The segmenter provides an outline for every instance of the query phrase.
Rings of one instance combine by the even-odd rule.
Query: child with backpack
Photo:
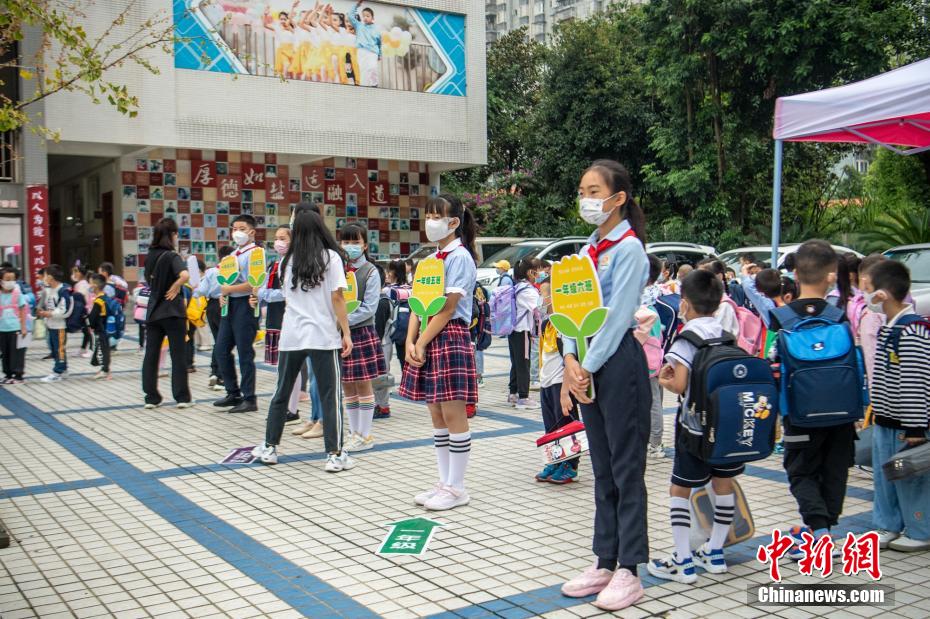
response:
[[[523,259],[514,268],[515,285],[511,286],[500,286],[496,289],[492,298],[492,323],[499,326],[497,331],[510,330],[507,334],[509,353],[511,364],[508,402],[518,409],[522,410],[539,408],[539,403],[529,398],[530,382],[531,341],[534,330],[535,314],[540,298],[536,289],[528,280],[533,268],[531,259]],[[493,313],[495,309],[499,310],[496,317]]]
[[[785,442],[784,465],[804,526],[794,526],[789,533],[796,544],[786,553],[791,559],[800,560],[804,555],[800,548],[804,541],[802,533],[812,533],[815,538],[827,536],[842,512],[849,468],[854,462],[855,423],[862,418],[865,402],[863,370],[845,312],[827,301],[826,297],[837,276],[837,256],[828,242],[815,239],[803,243],[795,254],[795,274],[800,290],[798,299],[771,312],[770,328],[778,330],[777,355],[781,365],[781,413],[783,417]],[[820,345],[812,349],[811,341]]]
[[[75,307],[78,308],[78,300],[80,297],[83,308],[81,313],[85,314],[89,313],[91,301],[90,290],[90,285],[88,281],[88,269],[80,264],[76,264],[71,268],[72,291],[72,295],[75,300]],[[81,327],[81,331],[83,335],[80,357],[89,358],[93,355],[94,341],[93,332],[85,319]]]
[[[682,283],[681,313],[687,320],[667,355],[659,379],[662,387],[682,396],[676,427],[675,448],[670,490],[670,516],[675,549],[671,557],[649,561],[648,572],[658,578],[691,584],[697,580],[696,565],[715,575],[728,571],[722,548],[735,514],[735,496],[732,479],[744,472],[746,460],[766,458],[772,451],[775,417],[771,409],[777,394],[775,383],[766,361],[750,355],[736,346],[733,338],[714,317],[723,295],[723,283],[709,271],[700,269],[690,274]],[[690,497],[692,489],[704,486],[712,482],[715,498],[713,527],[709,538],[697,551],[690,548]],[[732,386],[744,380],[736,393]],[[745,421],[747,409],[752,416],[750,422]]]
[[[647,451],[648,456],[655,459],[665,458],[665,446],[661,443],[664,430],[663,407],[663,398],[658,375],[661,368],[664,349],[662,340],[663,326],[656,308],[656,304],[662,292],[656,282],[661,272],[662,261],[654,255],[649,255],[649,278],[641,299],[641,305],[635,315],[637,326],[635,332],[636,339],[643,347],[646,356],[652,396],[650,435]]]
[[[360,304],[348,317],[353,345],[351,356],[342,361],[342,379],[345,405],[349,421],[350,437],[346,447],[349,453],[369,450],[374,447],[375,441],[371,432],[374,415],[374,397],[372,385],[373,380],[387,373],[387,368],[381,344],[375,328],[375,315],[379,301],[382,284],[377,270],[367,257],[368,230],[360,224],[351,223],[344,226],[340,231],[341,246],[348,259],[346,269],[355,275],[357,286],[357,298]]]
[[[113,263],[109,262],[102,262],[98,268],[98,273],[104,276],[107,282],[105,293],[109,296],[116,299],[120,306],[125,306],[129,293],[128,284],[125,279],[115,273],[115,268]]]
[[[457,197],[445,193],[429,200],[425,208],[425,230],[428,241],[437,244],[438,251],[432,256],[444,262],[445,304],[438,314],[431,318],[422,333],[419,318],[414,315],[410,318],[406,346],[406,363],[399,395],[410,400],[426,403],[431,415],[439,478],[434,487],[415,496],[414,501],[429,510],[445,510],[468,504],[470,498],[464,484],[471,448],[471,435],[465,406],[478,402],[475,361],[468,328],[472,313],[472,294],[477,278],[474,216]]]
[[[910,275],[906,266],[897,261],[887,260],[871,266],[868,280],[862,282],[864,294],[870,308],[885,315],[888,323],[880,329],[878,340],[879,357],[876,361],[872,386],[872,400],[874,427],[872,438],[873,478],[874,485],[873,524],[878,530],[880,547],[905,552],[930,550],[930,524],[925,517],[930,511],[930,472],[889,482],[881,465],[903,449],[912,448],[925,443],[930,436],[930,405],[928,401],[930,384],[930,322],[920,317],[906,300],[910,286]]]
[[[391,358],[396,355],[402,374],[404,366],[404,353],[406,334],[409,323],[410,310],[408,302],[411,290],[410,285],[406,283],[406,267],[402,260],[394,260],[389,263],[384,275],[385,283],[379,305],[386,299],[389,311],[382,340],[382,348],[388,373],[386,377],[381,377],[381,383],[375,390],[375,419],[385,419],[390,417],[390,388],[395,384],[391,369]]]
[[[151,290],[143,278],[141,279],[133,290],[132,294],[133,302],[133,318],[138,328],[138,338],[139,342],[138,353],[141,354],[144,352],[146,331],[145,324],[148,305]]]
[[[59,265],[53,264],[46,267],[44,276],[45,286],[42,291],[40,300],[37,304],[36,316],[45,320],[48,340],[54,362],[52,372],[43,378],[41,382],[57,382],[67,377],[68,366],[66,349],[67,337],[67,321],[73,312],[74,306],[70,291],[64,283],[65,273]]]
[[[18,346],[29,332],[27,322],[28,306],[27,301],[17,283],[17,271],[13,268],[4,268],[0,273],[2,277],[2,291],[0,291],[0,353],[4,378],[0,384],[23,384],[23,379],[26,348]]]
[[[111,358],[109,338],[107,331],[107,323],[110,313],[107,309],[113,309],[117,304],[115,299],[107,297],[104,292],[107,283],[105,278],[98,273],[94,273],[89,276],[90,283],[89,293],[91,301],[88,317],[88,324],[94,334],[94,345],[92,365],[99,365],[101,369],[93,376],[94,380],[112,380],[112,375],[110,369]]]
[[[199,328],[206,326],[207,299],[196,294],[194,289],[188,282],[182,290],[186,301],[187,331],[185,345],[186,351],[187,373],[196,373],[196,335]],[[201,274],[206,271],[206,265],[202,260],[198,259],[198,268]]]

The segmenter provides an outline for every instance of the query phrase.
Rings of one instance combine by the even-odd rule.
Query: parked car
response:
[[[899,261],[906,265],[910,271],[911,281],[911,293],[915,300],[917,312],[923,315],[930,315],[930,243],[923,243],[896,247],[885,251],[884,255],[893,260]]]
[[[739,257],[745,253],[750,253],[754,255],[757,260],[761,260],[769,263],[771,259],[771,245],[767,246],[752,246],[733,249],[719,255],[719,259],[728,267],[733,268],[738,274],[740,270]],[[779,246],[779,255],[777,267],[781,267],[787,254],[795,253],[801,244],[784,244]],[[836,245],[832,245],[833,249],[839,254],[852,253],[861,258],[863,254],[847,247]]]
[[[485,258],[494,254],[514,244],[526,239],[522,237],[478,237],[475,243],[478,254],[478,263],[481,264]],[[432,255],[436,250],[435,245],[430,243],[422,246],[415,252],[411,253],[407,258],[412,259],[417,262]]]
[[[528,239],[514,244],[491,255],[479,264],[477,278],[479,283],[490,289],[496,287],[498,276],[494,265],[501,260],[507,260],[513,268],[523,258],[538,258],[553,262],[557,261],[566,256],[577,253],[585,243],[587,239],[579,236],[559,239],[549,238],[540,238]]]
[[[713,247],[685,242],[658,242],[654,243],[647,243],[646,248],[647,253],[658,257],[667,263],[671,263],[682,264],[687,263],[693,266],[702,260],[709,257],[714,257],[716,252]]]

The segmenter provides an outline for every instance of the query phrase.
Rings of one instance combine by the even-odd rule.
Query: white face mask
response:
[[[428,240],[433,243],[437,243],[448,236],[450,232],[450,218],[442,218],[440,219],[426,219],[426,235]]]
[[[603,211],[603,206],[606,201],[618,195],[616,193],[606,199],[596,198],[579,198],[579,214],[584,221],[590,224],[599,226],[608,220],[613,210],[607,212]]]
[[[240,247],[246,245],[249,241],[249,233],[242,231],[233,231],[232,236],[234,242]]]
[[[863,292],[864,299],[867,303],[868,309],[876,313],[883,314],[884,312],[884,301],[875,302],[873,301],[875,296],[879,291],[875,291],[870,293],[867,292]]]
[[[17,285],[18,284],[14,281],[9,281],[5,280],[2,282],[3,288],[3,289],[7,291],[11,291],[14,290]]]

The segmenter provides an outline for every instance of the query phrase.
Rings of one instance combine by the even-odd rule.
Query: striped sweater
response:
[[[900,327],[893,326],[903,313],[889,324],[881,327],[878,336],[871,395],[875,423],[884,427],[904,429],[906,437],[923,437],[930,424],[930,329],[917,324]],[[894,350],[893,341],[889,341],[895,330],[900,332],[897,351]]]

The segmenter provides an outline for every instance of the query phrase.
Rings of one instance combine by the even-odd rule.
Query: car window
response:
[[[555,246],[545,251],[540,257],[552,263],[553,263],[567,256],[576,254],[580,249],[580,243],[574,242],[567,242]]]
[[[930,249],[910,249],[912,250],[885,251],[885,255],[889,258],[901,262],[910,269],[911,281],[915,283],[930,283]]]
[[[479,266],[482,268],[493,268],[495,263],[501,260],[507,260],[513,266],[522,259],[530,255],[534,255],[548,244],[544,242],[534,243],[514,245],[503,249],[491,255]]]
[[[480,243],[478,246],[483,260],[511,246],[507,243]]]

